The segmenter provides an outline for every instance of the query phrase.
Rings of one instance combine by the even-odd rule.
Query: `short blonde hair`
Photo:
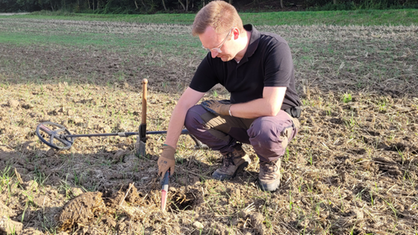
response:
[[[216,33],[222,33],[236,26],[241,32],[245,32],[242,21],[235,7],[228,3],[220,0],[216,0],[209,3],[200,10],[196,15],[193,24],[192,28],[192,32],[193,36],[203,34],[208,26],[212,26],[215,30]]]

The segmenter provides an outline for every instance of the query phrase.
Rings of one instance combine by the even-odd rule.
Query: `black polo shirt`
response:
[[[235,60],[224,62],[219,58],[212,58],[210,52],[208,53],[199,66],[189,86],[193,89],[200,92],[207,92],[218,83],[224,86],[230,93],[230,97],[231,103],[242,103],[263,97],[263,87],[287,87],[285,97],[281,109],[283,110],[301,105],[300,99],[296,92],[295,85],[295,74],[291,51],[286,41],[281,37],[275,34],[260,32],[250,24],[244,26],[245,30],[251,31],[251,36],[248,48],[244,56],[238,64]]]

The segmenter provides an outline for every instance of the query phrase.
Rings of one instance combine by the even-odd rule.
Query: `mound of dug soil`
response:
[[[86,192],[72,199],[65,204],[59,216],[57,221],[60,231],[76,231],[82,229],[84,233],[94,231],[94,228],[103,223],[114,228],[117,226],[116,221],[118,214],[128,214],[130,218],[135,217],[135,207],[140,206],[141,201],[138,195],[138,192],[136,188],[133,184],[129,184],[129,187],[125,193],[120,190],[112,196],[107,198],[103,198],[103,194],[100,192]]]
[[[89,192],[82,194],[68,202],[64,207],[59,217],[60,230],[69,230],[76,226],[81,227],[88,227],[92,223],[95,216],[99,213],[106,211],[106,207],[102,198],[102,193],[98,192]]]

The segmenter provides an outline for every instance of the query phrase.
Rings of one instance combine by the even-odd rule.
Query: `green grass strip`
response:
[[[403,25],[405,26],[418,25],[418,10],[414,9],[403,9],[399,10],[367,10],[345,11],[309,11],[287,12],[242,13],[240,13],[244,23],[251,23],[255,25],[314,25],[318,24],[346,26],[347,25],[362,25],[366,26],[381,25]],[[90,14],[74,13],[52,12],[39,12],[26,15],[0,16],[0,18],[8,17],[23,18],[55,19],[72,20],[101,21],[118,21],[138,23],[167,24],[191,25],[194,19],[195,14],[163,14],[141,15]]]

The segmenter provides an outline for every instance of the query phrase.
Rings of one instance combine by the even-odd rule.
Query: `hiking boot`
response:
[[[235,147],[234,151],[230,153],[224,154],[223,159],[223,165],[219,168],[212,174],[212,178],[222,181],[223,180],[227,180],[235,177],[237,173],[241,171],[251,163],[250,159],[243,149],[242,149],[240,145],[236,147]]]
[[[260,162],[260,166],[259,181],[260,186],[263,191],[274,191],[279,187],[280,183],[281,176],[280,169],[281,163],[281,159],[277,159],[279,160],[268,162]]]

